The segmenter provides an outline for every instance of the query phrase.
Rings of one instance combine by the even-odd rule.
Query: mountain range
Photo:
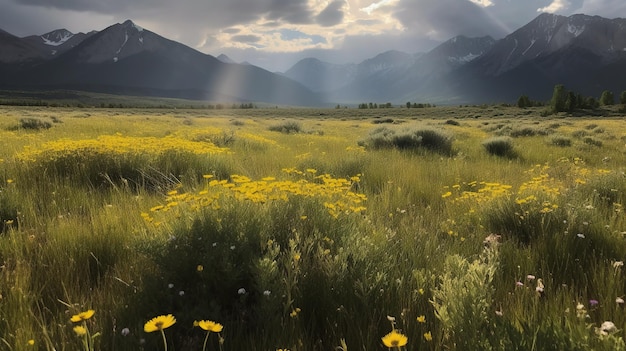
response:
[[[0,29],[0,90],[36,90],[71,89],[131,95],[160,96],[230,102],[264,102],[274,104],[317,106],[328,104],[354,104],[371,101],[401,103],[412,101],[442,104],[514,102],[522,93],[536,100],[549,100],[554,84],[565,84],[567,88],[586,95],[597,96],[605,89],[619,93],[626,88],[626,20],[583,15],[563,16],[542,13],[531,22],[498,41],[490,37],[472,38],[458,35],[428,52],[412,54],[396,51],[388,51],[359,63],[339,65],[310,58],[302,59],[284,73],[274,73],[247,63],[236,63],[225,55],[214,57],[162,37],[129,21],[111,26],[101,31],[74,34],[62,28],[40,36],[16,37]]]
[[[310,106],[323,104],[319,96],[295,81],[252,65],[227,63],[144,29],[129,21],[113,25],[101,31],[75,35],[65,30],[58,30],[39,37],[18,38],[5,32],[0,32],[0,72],[3,78],[0,82],[0,89],[70,89],[130,95],[171,97],[214,101],[233,102],[245,101]]]

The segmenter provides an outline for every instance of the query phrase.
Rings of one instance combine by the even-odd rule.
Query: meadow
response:
[[[626,350],[625,272],[626,126],[617,109],[596,115],[557,115],[542,117],[542,109],[493,106],[471,107],[395,108],[378,110],[269,108],[247,110],[59,108],[2,106],[0,114],[0,350],[529,350]]]

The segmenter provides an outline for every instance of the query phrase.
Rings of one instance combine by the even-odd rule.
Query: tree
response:
[[[521,95],[518,100],[517,102],[517,106],[520,108],[525,108],[533,106],[528,96],[524,95]]]
[[[625,107],[626,105],[626,91],[622,91],[620,95],[620,104],[624,105]]]
[[[608,90],[604,90],[606,91],[603,91],[599,101],[601,106],[609,106],[614,105],[614,96],[612,92]]]
[[[564,85],[559,84],[554,87],[553,94],[550,105],[552,112],[555,113],[565,111],[565,103],[567,98],[567,94]]]
[[[570,91],[571,92],[568,92],[564,107],[566,112],[571,112],[580,107],[577,102],[577,98],[575,93]]]
[[[598,107],[599,106],[599,102],[593,97],[587,97],[585,105],[586,103],[587,108],[589,108],[593,109]]]
[[[406,108],[411,108],[411,102],[407,102],[406,104]]]

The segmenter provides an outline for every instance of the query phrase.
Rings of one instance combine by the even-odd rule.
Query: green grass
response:
[[[623,143],[626,133],[622,118],[540,117],[540,109],[481,107],[408,109],[368,110],[259,109],[247,110],[0,108],[0,255],[0,350],[81,350],[83,339],[75,335],[70,316],[89,309],[97,311],[85,324],[93,337],[92,350],[163,350],[161,334],[143,332],[143,324],[155,316],[173,314],[178,322],[164,331],[170,350],[201,350],[206,333],[192,324],[200,319],[221,322],[224,331],[208,337],[207,350],[273,350],[386,349],[381,339],[394,328],[408,337],[408,350],[623,350],[626,325],[623,303],[616,302],[626,296],[626,283],[622,263],[626,255],[624,205],[626,194]],[[51,128],[15,128],[24,119],[51,122]],[[69,141],[109,140],[108,145],[77,147]],[[599,328],[607,320],[617,327],[604,335]],[[207,152],[214,146],[228,148],[227,152]],[[294,125],[300,132],[275,132]],[[385,128],[373,121],[394,120]],[[485,146],[502,141],[494,152]],[[559,131],[548,137],[544,131]]]

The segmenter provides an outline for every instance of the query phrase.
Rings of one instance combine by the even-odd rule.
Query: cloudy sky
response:
[[[497,39],[505,36],[544,12],[566,15],[581,13],[611,18],[626,17],[626,0],[174,0],[0,0],[0,29],[21,37],[34,34],[43,34],[55,29],[65,28],[75,33],[102,29],[128,19],[143,27],[167,38],[178,41],[205,53],[216,56],[223,53],[237,61],[247,61],[270,70],[284,71],[303,57],[315,57],[334,63],[358,62],[382,52],[393,49],[413,53],[430,50],[439,43],[458,35],[475,36],[490,35]]]

